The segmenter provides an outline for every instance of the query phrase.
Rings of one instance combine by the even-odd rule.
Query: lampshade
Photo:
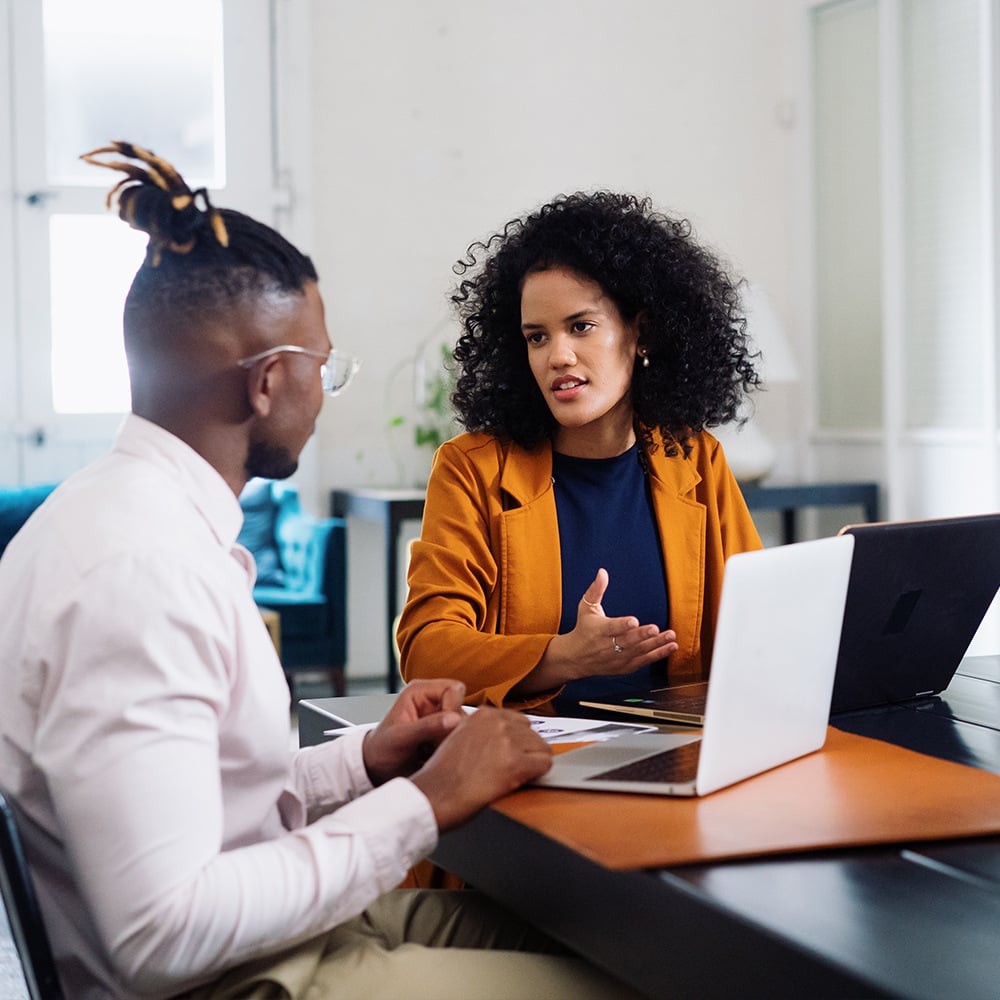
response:
[[[755,363],[765,389],[770,385],[794,382],[799,378],[799,370],[781,323],[764,289],[748,281],[743,294],[743,304],[751,353],[761,352]],[[777,457],[776,449],[754,417],[752,412],[739,414],[748,418],[742,426],[735,423],[712,429],[722,443],[730,468],[739,482],[755,482],[765,477],[772,469]]]
[[[747,334],[752,343],[752,349],[761,351],[761,356],[757,363],[764,385],[794,382],[800,377],[799,369],[791,350],[783,327],[766,292],[761,286],[748,282],[744,291],[743,304],[747,322]]]

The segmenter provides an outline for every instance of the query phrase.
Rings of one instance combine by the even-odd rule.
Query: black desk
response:
[[[614,872],[488,808],[465,827],[443,837],[434,859],[590,959],[654,997],[833,997],[994,998],[1000,995],[1000,838],[901,845],[682,867],[655,871]],[[1000,656],[967,660],[943,696],[885,710],[851,713],[836,720],[841,728],[1000,773]]]
[[[468,826],[442,838],[435,860],[653,997],[833,997],[996,998],[1000,992],[1000,839],[937,842],[694,866],[647,872],[614,873],[489,809]],[[1000,657],[969,659],[943,696],[887,710],[852,713],[836,720],[841,728],[1000,773]]]
[[[331,515],[339,517],[354,516],[380,523],[383,527],[386,576],[386,643],[387,655],[386,682],[388,692],[396,692],[398,672],[396,667],[393,626],[399,611],[397,596],[398,574],[398,545],[400,529],[404,521],[422,519],[424,505],[424,490],[352,488],[333,490],[331,494]]]
[[[424,508],[424,490],[351,488],[333,490],[331,494],[331,515],[339,517],[350,515],[377,522],[383,526],[386,577],[387,691],[397,691],[398,679],[395,657],[393,625],[399,612],[397,597],[398,552],[399,534],[404,520],[421,520]],[[877,521],[879,514],[879,486],[873,482],[830,483],[774,485],[742,485],[741,489],[750,511],[780,511],[782,518],[782,543],[789,543],[798,540],[797,512],[803,508],[833,506],[856,506],[862,509],[865,521]]]

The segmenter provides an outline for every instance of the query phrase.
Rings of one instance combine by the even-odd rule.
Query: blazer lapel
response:
[[[706,536],[706,508],[694,497],[694,491],[701,478],[693,463],[682,456],[668,457],[658,452],[649,457],[651,491],[666,568],[671,625],[677,632],[678,660],[691,661],[699,647],[704,603]]]
[[[508,634],[557,633],[561,615],[561,561],[557,518],[552,480],[552,454],[550,445],[546,444],[530,452],[513,445],[508,446],[500,478],[500,487],[505,507],[500,518],[501,601],[499,631]]]

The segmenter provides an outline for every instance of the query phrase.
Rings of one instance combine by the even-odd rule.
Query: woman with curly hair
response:
[[[745,394],[760,383],[748,345],[737,286],[712,254],[693,240],[689,223],[654,212],[648,199],[602,192],[562,196],[471,248],[455,269],[462,278],[452,300],[465,327],[454,352],[458,384],[451,400],[467,432],[444,444],[434,458],[420,539],[412,545],[408,598],[398,632],[404,678],[436,676],[442,663],[465,683],[470,701],[533,707],[552,701],[566,715],[582,701],[706,678],[725,559],[762,544],[718,442],[705,428],[734,420]]]

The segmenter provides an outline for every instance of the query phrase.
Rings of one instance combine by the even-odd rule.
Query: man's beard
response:
[[[288,449],[280,446],[274,446],[261,442],[257,442],[250,445],[245,463],[245,469],[249,478],[284,479],[289,477],[297,470],[298,460],[292,456]]]

